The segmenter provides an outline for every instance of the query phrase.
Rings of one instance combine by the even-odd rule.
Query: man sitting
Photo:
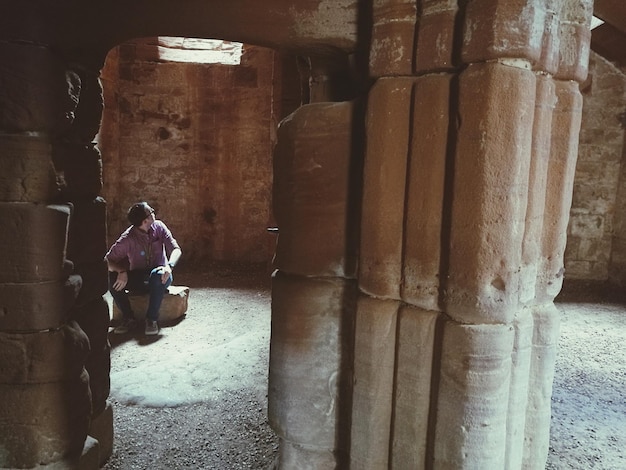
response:
[[[158,321],[159,310],[163,299],[173,279],[172,270],[182,254],[180,247],[167,226],[162,221],[155,219],[155,210],[145,202],[140,202],[133,205],[128,211],[128,219],[132,225],[125,230],[111,247],[105,256],[109,272],[109,290],[117,306],[122,313],[121,324],[112,331],[117,334],[126,333],[135,326],[135,317],[128,298],[128,293],[149,293],[149,301],[145,322],[145,335],[156,335],[159,331]]]

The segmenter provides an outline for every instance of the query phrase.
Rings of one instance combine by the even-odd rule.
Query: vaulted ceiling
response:
[[[597,27],[592,30],[591,48],[597,53],[609,60],[615,63],[622,68],[626,68],[626,0],[595,0],[594,5],[594,15],[604,21],[604,24]]]

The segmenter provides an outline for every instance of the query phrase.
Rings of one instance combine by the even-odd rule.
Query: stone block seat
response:
[[[158,323],[162,326],[174,325],[181,321],[184,317],[188,307],[189,287],[170,285],[163,301],[159,313]],[[142,321],[145,319],[145,314],[148,306],[149,294],[137,294],[129,293],[129,300],[136,319]],[[122,318],[122,313],[114,302],[113,304],[113,313],[111,323],[112,326],[116,326]]]

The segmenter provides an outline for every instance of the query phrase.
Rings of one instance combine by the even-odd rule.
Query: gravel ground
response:
[[[557,299],[557,306],[561,312],[560,339],[553,389],[551,435],[549,454],[546,469],[555,470],[626,470],[626,348],[624,344],[626,337],[626,308],[623,298],[593,283],[581,282],[571,282]]]
[[[159,337],[146,339],[141,332],[125,335],[111,335],[111,401],[113,405],[115,441],[112,456],[104,468],[108,470],[145,469],[213,469],[217,470],[266,469],[271,466],[278,449],[278,441],[267,421],[267,380],[270,325],[270,285],[268,273],[223,271],[220,276],[175,274],[175,284],[191,286],[189,306],[185,320],[174,326],[162,328]]]
[[[148,340],[140,333],[133,335],[112,335],[111,398],[114,411],[115,442],[112,456],[104,469],[109,470],[144,469],[207,469],[222,470],[270,468],[277,454],[278,442],[267,421],[267,372],[270,326],[270,285],[268,272],[224,270],[218,275],[176,273],[175,284],[192,287],[187,317],[179,325],[163,328],[159,337]],[[564,290],[557,303],[561,316],[561,337],[555,375],[550,450],[546,468],[552,470],[626,470],[626,401],[624,397],[626,352],[623,345],[626,321],[626,307],[592,285],[578,285]]]

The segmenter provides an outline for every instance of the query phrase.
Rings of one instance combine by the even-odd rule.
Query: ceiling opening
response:
[[[205,39],[161,36],[157,38],[158,40],[158,54],[159,60],[169,62],[178,62],[208,64],[240,65],[243,47],[242,43],[211,39]]]

